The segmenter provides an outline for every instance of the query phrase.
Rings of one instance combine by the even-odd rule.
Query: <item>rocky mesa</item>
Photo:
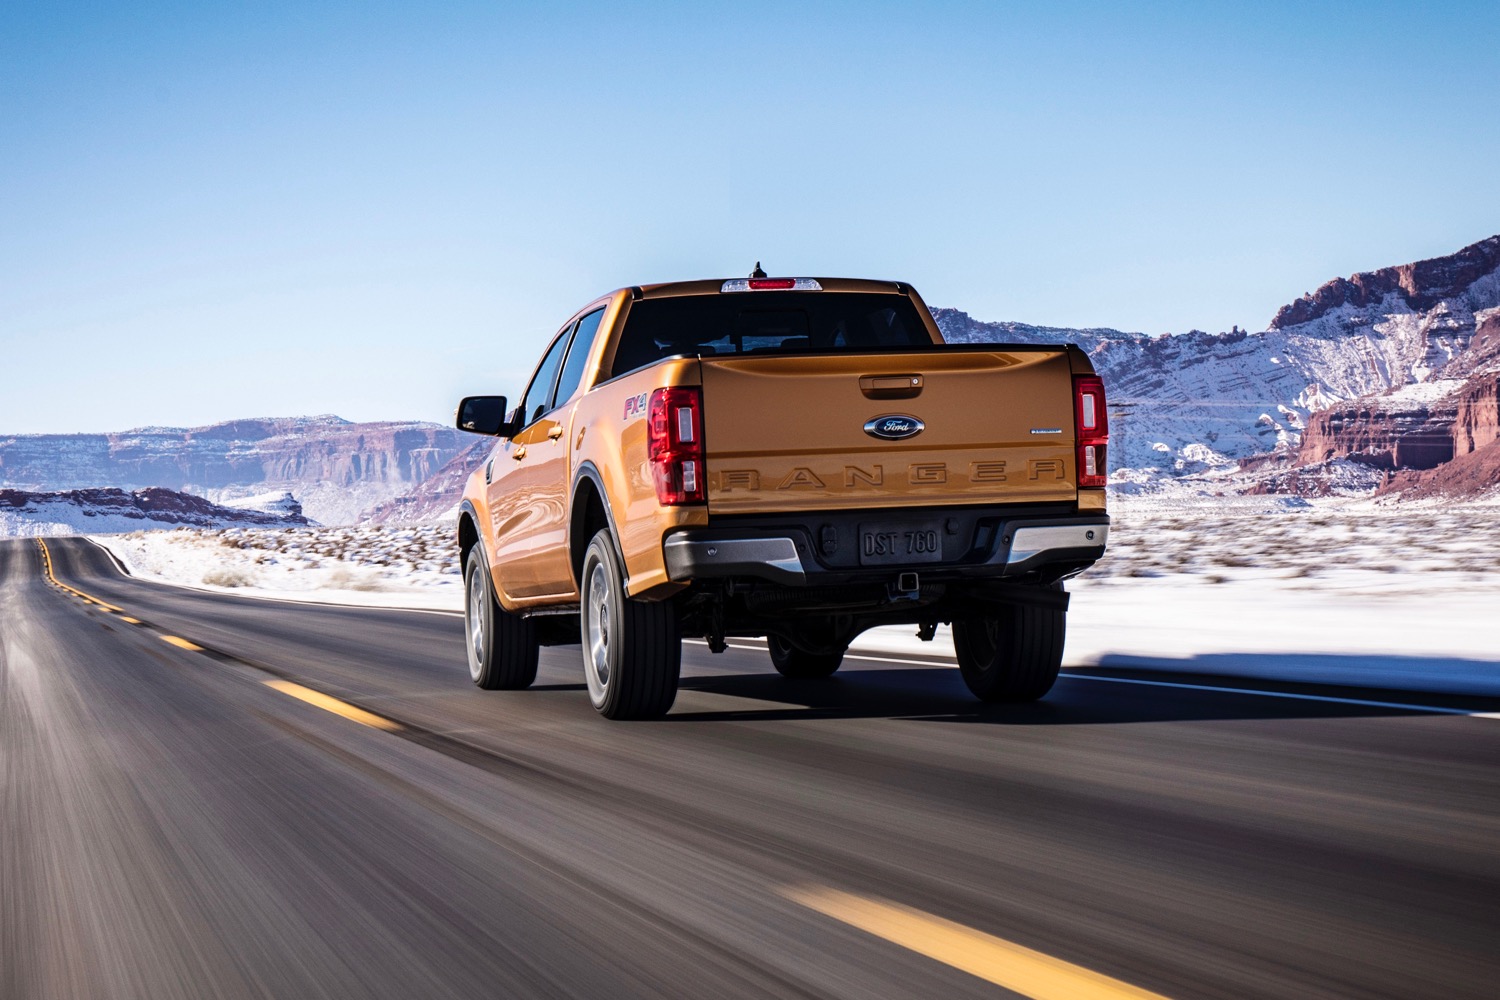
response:
[[[1307,469],[1345,458],[1383,471],[1378,493],[1415,498],[1472,496],[1500,485],[1500,354],[1500,307],[1475,310],[1472,336],[1424,380],[1342,402],[1311,415],[1293,465]],[[1437,291],[1417,285],[1414,292],[1409,286],[1420,265],[1398,269],[1406,282],[1399,292],[1416,300],[1431,301]],[[1449,282],[1455,273],[1467,276],[1473,266],[1470,259],[1464,265],[1430,270]],[[1438,299],[1437,309],[1448,300]]]
[[[300,418],[239,420],[195,428],[146,427],[118,433],[17,435],[0,438],[0,486],[35,492],[112,487],[133,490],[155,487],[195,494],[220,502],[280,489],[293,492],[311,518],[325,524],[356,523],[364,512],[411,490],[435,475],[473,440],[455,429],[427,422],[395,421],[357,423],[326,415]]]

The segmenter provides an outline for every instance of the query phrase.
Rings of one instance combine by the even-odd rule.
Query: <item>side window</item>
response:
[[[604,312],[602,308],[583,317],[579,322],[559,380],[553,406],[568,402],[577,390],[583,375],[585,363],[594,343]]]
[[[523,414],[521,422],[522,426],[529,426],[549,410],[552,390],[569,338],[570,328],[559,335],[547,351],[524,395],[522,405]]]

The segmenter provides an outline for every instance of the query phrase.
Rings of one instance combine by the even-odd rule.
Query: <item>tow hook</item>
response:
[[[918,573],[913,572],[900,573],[895,583],[888,586],[888,597],[891,602],[906,601],[917,601],[920,597],[920,586]]]

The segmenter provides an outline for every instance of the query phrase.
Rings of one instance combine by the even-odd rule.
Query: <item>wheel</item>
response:
[[[669,601],[653,602],[631,599],[625,593],[623,569],[607,529],[594,535],[585,554],[581,577],[581,628],[584,669],[591,702],[600,713],[609,719],[637,719],[664,716],[675,700],[680,672],[681,654],[680,622],[675,604]]]
[[[533,622],[504,610],[494,595],[488,566],[481,544],[471,548],[465,567],[465,617],[468,659],[471,677],[476,685],[484,689],[524,689],[534,682],[538,666],[539,647]]]
[[[1020,605],[1001,608],[993,615],[953,621],[953,634],[955,650],[963,679],[973,694],[983,701],[1033,702],[1046,694],[1054,685],[1060,669],[1066,629],[1066,614],[1063,610]]]
[[[767,639],[770,656],[774,666],[784,677],[796,679],[827,678],[839,669],[844,654],[842,650],[836,653],[811,653],[798,648],[787,641],[775,635],[769,635]]]

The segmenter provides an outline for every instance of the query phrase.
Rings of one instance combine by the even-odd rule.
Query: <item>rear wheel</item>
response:
[[[963,679],[973,694],[981,700],[1020,702],[1038,700],[1052,688],[1059,674],[1066,629],[1066,611],[1032,606],[1007,606],[988,616],[953,621],[954,646]]]
[[[775,635],[771,635],[767,638],[770,657],[777,671],[785,677],[795,679],[826,678],[838,670],[844,655],[844,650],[834,653],[814,653],[808,652]]]
[[[631,599],[625,594],[624,573],[608,530],[601,530],[593,537],[585,553],[581,577],[581,626],[584,667],[591,702],[600,713],[611,719],[637,719],[664,716],[675,700],[680,672],[681,652],[680,623],[676,606],[671,601],[653,602]]]
[[[539,646],[533,624],[530,620],[506,611],[498,602],[494,594],[488,565],[481,545],[476,544],[470,550],[465,569],[465,618],[470,675],[475,684],[484,689],[520,689],[528,687],[534,682],[538,668]]]

